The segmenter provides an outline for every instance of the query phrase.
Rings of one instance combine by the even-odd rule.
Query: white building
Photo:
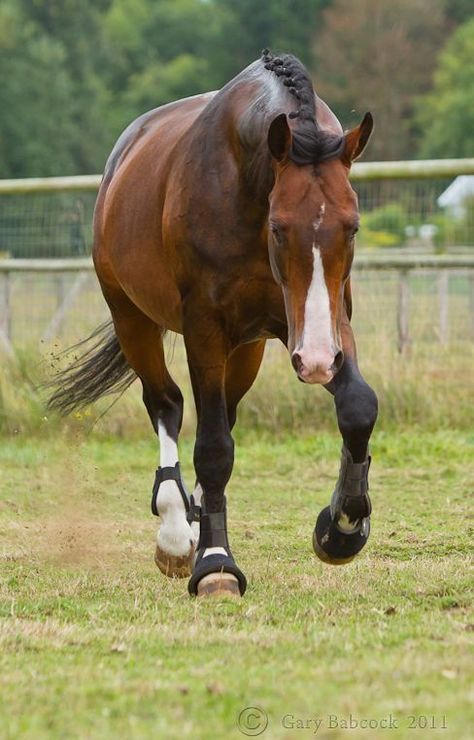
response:
[[[458,176],[438,198],[437,202],[440,207],[448,209],[453,217],[461,219],[466,215],[466,207],[465,202],[467,198],[474,198],[474,175],[467,175],[465,176]]]

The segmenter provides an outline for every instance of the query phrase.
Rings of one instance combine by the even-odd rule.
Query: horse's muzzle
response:
[[[299,379],[303,382],[310,384],[320,384],[325,385],[330,382],[342,366],[344,361],[344,355],[341,349],[333,356],[329,355],[323,355],[309,359],[303,356],[301,352],[296,351],[292,354],[291,361]]]

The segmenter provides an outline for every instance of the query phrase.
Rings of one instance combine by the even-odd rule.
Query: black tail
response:
[[[105,395],[126,390],[136,378],[136,374],[129,365],[120,347],[112,322],[106,322],[95,330],[89,337],[70,348],[67,352],[78,350],[91,341],[96,340],[94,344],[81,355],[69,367],[57,373],[55,377],[46,387],[54,390],[48,402],[48,408],[59,411],[62,415],[67,415],[73,411],[84,407]]]

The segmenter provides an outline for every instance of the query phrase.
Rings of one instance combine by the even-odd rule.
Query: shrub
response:
[[[405,240],[405,229],[409,221],[408,215],[405,209],[399,203],[389,203],[363,215],[361,221],[362,225],[361,242],[367,246],[393,247],[402,245]]]

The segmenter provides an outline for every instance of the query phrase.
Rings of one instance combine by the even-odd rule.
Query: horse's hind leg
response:
[[[153,509],[160,517],[161,522],[156,545],[155,561],[162,572],[169,576],[185,577],[191,574],[195,545],[195,537],[187,520],[188,497],[181,479],[178,458],[178,438],[182,423],[183,409],[183,399],[180,390],[169,374],[165,364],[163,348],[163,330],[140,311],[127,299],[121,295],[120,301],[115,300],[109,302],[117,335],[124,355],[142,382],[144,402],[154,429],[160,440],[160,466],[157,472],[153,494]]]

